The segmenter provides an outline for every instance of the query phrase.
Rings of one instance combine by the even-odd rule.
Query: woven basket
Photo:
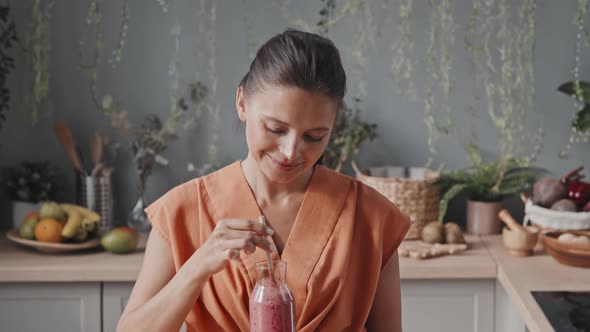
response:
[[[385,177],[371,176],[360,171],[356,164],[352,161],[352,166],[356,173],[357,179],[373,188],[397,205],[401,212],[408,216],[411,221],[411,225],[405,239],[416,239],[420,237],[420,233],[424,225],[428,222],[438,220],[440,196],[439,188],[432,184],[438,180],[440,173],[424,169],[412,169],[415,170],[421,170],[421,178],[405,178],[403,173],[395,177],[391,177],[391,171],[389,176]],[[403,168],[394,168],[397,170],[403,170]]]

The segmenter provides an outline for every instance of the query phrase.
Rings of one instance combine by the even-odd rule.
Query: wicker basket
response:
[[[423,227],[427,222],[438,220],[440,196],[439,188],[432,184],[438,180],[440,173],[424,169],[414,168],[411,170],[418,170],[421,174],[416,178],[409,178],[405,176],[404,168],[380,168],[381,171],[385,171],[386,176],[371,176],[360,171],[356,164],[352,161],[352,166],[356,173],[356,178],[362,182],[372,187],[398,206],[401,212],[407,215],[411,221],[411,225],[405,239],[414,239],[418,238]],[[402,172],[390,172],[393,170]],[[370,174],[375,172],[371,171]]]

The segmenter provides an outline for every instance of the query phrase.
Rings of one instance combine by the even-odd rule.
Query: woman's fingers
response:
[[[265,237],[256,236],[251,239],[251,242],[262,249],[266,251],[276,251],[276,247]]]
[[[223,251],[223,254],[227,260],[236,259],[237,259],[240,257],[239,250],[237,249],[227,249]]]
[[[223,219],[218,222],[214,231],[216,238],[226,240],[241,239],[246,240],[266,251],[275,251],[276,249],[274,245],[266,237],[274,232],[269,227],[261,223],[249,220],[239,219]],[[244,242],[239,249],[251,253],[255,251],[255,247],[249,246]],[[235,246],[238,242],[234,242]]]
[[[237,230],[248,231],[252,231],[262,235],[272,235],[273,233],[272,229],[261,223],[256,221],[240,219],[223,219],[218,222],[217,228],[222,227],[220,228],[225,228]]]
[[[241,239],[236,239],[226,240],[224,244],[224,246],[225,246],[230,249],[243,250],[248,254],[255,252],[256,248],[256,247],[250,240],[243,238]]]

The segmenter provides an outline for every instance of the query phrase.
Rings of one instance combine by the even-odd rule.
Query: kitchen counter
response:
[[[523,257],[515,257],[508,254],[503,244],[501,236],[486,236],[481,238],[497,266],[497,279],[511,298],[512,302],[518,310],[529,331],[536,332],[554,331],[545,315],[533,297],[530,291],[590,291],[590,269],[572,267],[560,264],[549,255],[542,251],[537,249],[533,256]]]
[[[504,289],[530,331],[535,332],[554,331],[533,297],[531,291],[555,290],[566,291],[590,291],[590,269],[577,268],[561,265],[548,255],[541,251],[536,251],[535,255],[527,257],[515,257],[508,255],[503,245],[501,235],[493,236],[466,236],[471,249],[459,254],[424,260],[400,258],[400,276],[402,280],[428,280],[433,281],[440,280],[495,279]],[[52,254],[42,253],[11,242],[3,236],[0,239],[0,283],[44,282],[132,282],[136,279],[143,260],[144,250],[140,249],[130,255],[114,255],[98,248],[83,252],[60,254]],[[140,248],[145,247],[145,237],[142,237]]]
[[[117,255],[104,251],[100,247],[83,251],[54,254],[41,252],[9,241],[4,235],[6,231],[2,231],[0,239],[0,282],[116,282],[135,281],[139,273],[143,260],[146,236],[142,235],[139,244],[138,250],[133,253],[124,255]]]
[[[491,257],[487,248],[482,241],[480,237],[471,235],[466,235],[466,240],[469,244],[468,250],[459,254],[439,257],[431,259],[419,260],[404,257],[400,257],[400,278],[403,280],[411,279],[415,280],[434,279],[495,279],[497,274],[496,262]]]
[[[80,252],[53,254],[39,252],[12,242],[2,236],[0,240],[0,282],[93,282],[97,281],[120,282],[134,282],[142,265],[146,236],[142,235],[139,245],[140,249],[131,254],[117,255],[106,252],[98,248]],[[481,239],[476,236],[467,236],[470,249],[462,254],[448,256],[422,261],[404,258],[400,258],[400,279],[496,279],[497,271],[495,263]]]

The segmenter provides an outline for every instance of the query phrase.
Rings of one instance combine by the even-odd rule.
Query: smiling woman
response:
[[[238,331],[251,330],[276,331],[270,326],[251,325],[250,314],[255,311],[262,315],[283,315],[293,317],[297,331],[401,331],[401,307],[398,263],[396,250],[409,228],[409,221],[392,202],[367,185],[317,164],[325,150],[345,92],[346,78],[337,49],[330,41],[317,35],[288,29],[271,39],[261,47],[236,92],[237,117],[246,125],[247,157],[218,171],[178,186],[149,206],[146,211],[153,226],[148,242],[143,265],[124,313],[118,325],[120,331],[178,330],[184,320],[189,331]],[[249,305],[257,278],[256,262],[269,262],[268,256],[289,271],[285,279],[294,301],[287,311],[262,308],[252,311]],[[256,317],[258,323],[273,320]],[[263,216],[266,224],[257,221]]]
[[[240,120],[246,123],[246,138],[250,153],[244,163],[256,162],[266,177],[280,183],[287,183],[299,177],[307,183],[311,176],[312,166],[318,161],[326,147],[338,108],[338,102],[329,97],[316,93],[311,93],[297,87],[287,86],[275,86],[271,89],[259,90],[246,96],[242,87],[238,89],[236,104]]]

